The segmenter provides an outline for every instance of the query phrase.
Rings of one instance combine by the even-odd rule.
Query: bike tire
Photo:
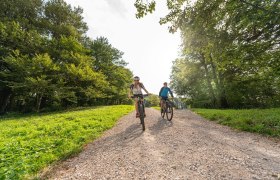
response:
[[[144,106],[141,102],[139,105],[139,109],[140,121],[142,125],[142,130],[145,131],[145,127],[144,118],[145,118],[144,113]]]
[[[171,106],[168,102],[166,105],[167,105],[166,112],[167,120],[171,121],[173,117],[173,109],[172,104]]]

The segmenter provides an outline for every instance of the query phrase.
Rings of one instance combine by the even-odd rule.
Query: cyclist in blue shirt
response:
[[[167,100],[168,98],[168,93],[170,94],[172,98],[174,97],[172,92],[170,88],[167,86],[167,82],[164,82],[163,86],[164,85],[160,90],[159,95],[161,99],[160,102],[161,107],[163,107],[163,100]]]

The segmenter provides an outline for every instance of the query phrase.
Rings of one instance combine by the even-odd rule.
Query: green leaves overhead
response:
[[[279,1],[261,0],[252,1],[244,0],[237,1],[233,0],[211,0],[213,1],[203,0],[192,1],[186,0],[167,0],[168,14],[160,20],[160,24],[169,24],[170,33],[180,30],[182,39],[182,58],[175,60],[173,64],[171,78],[177,94],[190,98],[193,104],[200,107],[223,107],[221,108],[233,107],[237,108],[244,107],[265,107],[280,106],[279,66],[280,20],[280,5]],[[143,8],[147,11],[148,5],[142,1],[142,6],[138,6],[138,13],[143,12]]]
[[[138,18],[138,19],[143,17],[149,13],[151,13],[155,10],[156,2],[153,0],[150,1],[136,0],[134,4],[135,8],[136,6],[137,11],[136,18]]]
[[[72,7],[62,0],[51,0],[46,2],[44,13],[45,13],[45,18],[44,20],[47,25],[49,28],[49,35],[53,36],[57,38],[61,36],[72,36],[76,38],[80,38],[89,29],[84,21],[83,23],[83,19],[82,15],[83,11],[80,7],[72,9]]]

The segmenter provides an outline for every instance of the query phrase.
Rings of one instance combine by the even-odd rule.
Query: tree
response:
[[[210,100],[211,107],[234,107],[238,108],[243,107],[264,107],[279,106],[279,88],[279,67],[279,56],[279,42],[280,38],[279,19],[280,11],[279,2],[275,1],[259,1],[250,2],[245,0],[237,1],[231,0],[229,1],[217,0],[212,1],[200,0],[193,2],[185,0],[167,0],[167,6],[170,11],[164,18],[161,18],[160,23],[167,23],[171,24],[169,28],[170,32],[180,30],[182,35],[183,45],[183,49],[182,53],[185,62],[183,66],[189,66],[198,65],[202,71],[204,75],[199,79],[203,87],[192,86],[193,92],[198,92],[202,87],[208,94],[206,97]],[[173,82],[180,81],[184,84],[189,84],[190,80],[189,76],[185,78],[179,76],[177,71],[172,71]],[[177,83],[173,85],[175,89],[182,89],[182,85]],[[180,73],[182,67],[177,68],[177,63],[173,63],[173,69],[179,69]],[[142,8],[149,8],[149,3],[142,3]],[[184,95],[193,95],[189,90],[188,93]],[[200,97],[193,97],[196,102]],[[199,72],[192,71],[197,76]],[[144,10],[138,9],[138,13]]]
[[[137,9],[136,18],[141,18],[148,14],[148,13],[152,13],[155,9],[156,3],[154,0],[150,1],[151,2],[147,1],[143,2],[143,0],[136,0],[134,4],[134,5],[136,8]]]
[[[98,72],[100,72],[106,76],[106,80],[109,82],[110,86],[106,92],[108,96],[105,101],[109,102],[108,98],[118,103],[122,101],[127,98],[127,90],[132,79],[132,72],[124,67],[128,64],[122,59],[123,52],[122,52],[115,48],[109,43],[108,38],[100,37],[93,41],[90,47],[91,51],[90,54],[95,60],[93,63],[93,68]]]
[[[12,55],[14,51],[18,51],[22,54],[27,54],[31,58],[35,56],[38,53],[42,52],[42,48],[44,40],[35,30],[26,31],[22,29],[19,23],[12,21],[13,22],[0,23],[0,27],[1,31],[0,40],[1,43],[0,48],[0,67],[1,71],[0,76],[0,90],[1,94],[0,101],[0,113],[3,113],[6,108],[11,97],[13,93],[12,89],[9,85],[9,82],[14,80],[13,78],[17,77],[21,73],[16,70],[13,70],[13,68],[6,58]]]
[[[29,99],[34,99],[35,109],[38,113],[41,105],[42,98],[47,95],[53,94],[56,88],[55,84],[52,84],[52,80],[57,71],[59,71],[59,66],[55,65],[47,54],[41,55],[37,55],[32,58],[20,54],[19,51],[15,51],[14,54],[4,59],[4,61],[10,66],[10,70],[1,74],[11,79],[7,83],[10,88],[18,95],[22,95],[21,103],[25,104],[31,100]],[[10,73],[15,70],[18,73]]]
[[[146,101],[149,107],[155,106],[159,106],[160,102],[159,96],[157,95],[152,94],[147,97],[149,98],[146,98]]]
[[[63,0],[50,0],[45,3],[44,10],[45,17],[44,17],[43,21],[46,25],[48,28],[47,35],[52,37],[56,39],[61,37],[62,36],[68,37],[71,36],[80,39],[82,38],[88,29],[87,25],[86,24],[83,20],[83,15],[82,17],[83,10],[79,7],[74,9]]]
[[[123,53],[117,49],[111,46],[106,38],[99,38],[94,41],[86,36],[87,25],[83,20],[81,8],[73,8],[62,0],[52,0],[48,1],[36,0],[29,0],[25,1],[21,0],[4,0],[0,2],[0,66],[0,113],[4,113],[9,107],[9,110],[34,111],[47,110],[65,108],[72,106],[81,106],[101,104],[123,103],[126,99],[126,93],[128,85],[132,77],[131,71],[125,67],[126,63],[122,58]]]
[[[41,46],[43,41],[35,27],[38,26],[38,19],[40,19],[40,13],[42,5],[42,0],[26,0],[28,1],[20,0],[4,0],[0,2],[0,67],[1,72],[0,77],[0,114],[2,114],[6,109],[13,92],[11,88],[6,84],[10,77],[3,77],[2,73],[11,70],[7,63],[4,62],[4,58],[8,57],[14,50],[20,49],[22,52],[34,55],[37,52],[42,50]]]

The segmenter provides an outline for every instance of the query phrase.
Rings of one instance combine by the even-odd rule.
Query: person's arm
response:
[[[129,98],[131,98],[132,90],[132,84],[129,88],[128,95]]]
[[[141,88],[148,94],[150,94],[146,89],[142,83],[141,84]]]
[[[144,87],[144,91],[149,95],[150,94]]]
[[[169,92],[172,98],[174,98],[173,93],[169,87]]]
[[[163,89],[163,86],[160,90],[159,95],[160,96]]]
[[[144,86],[143,90],[148,94],[150,94],[146,89]]]

